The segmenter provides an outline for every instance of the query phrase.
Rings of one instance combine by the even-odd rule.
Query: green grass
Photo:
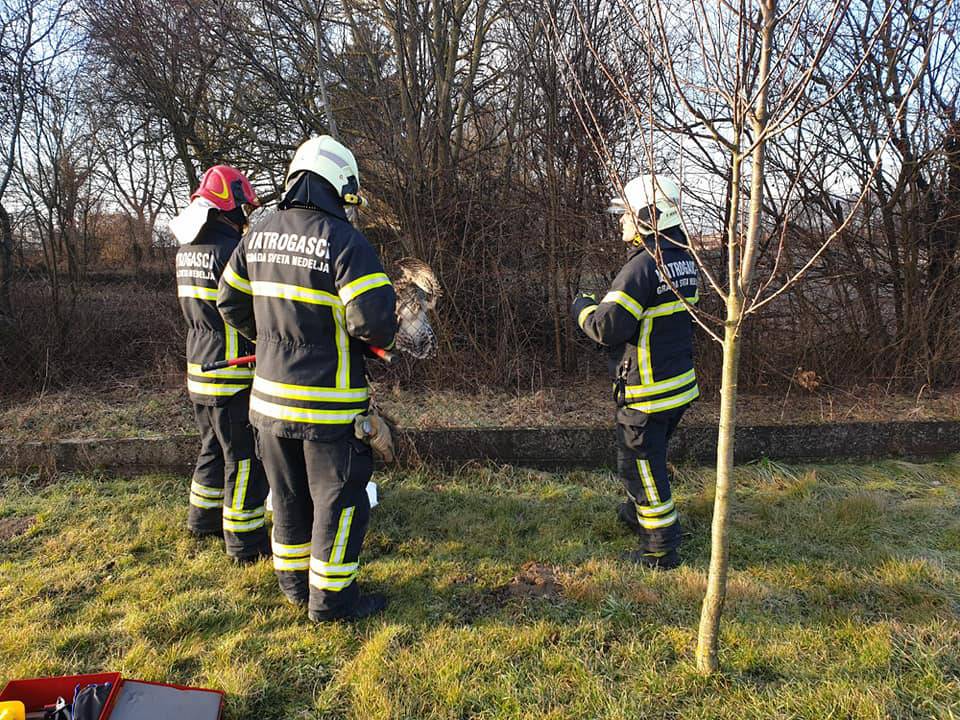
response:
[[[75,475],[45,486],[24,478],[7,478],[0,486],[0,679],[114,669],[130,677],[220,688],[228,693],[227,718],[734,718],[960,718],[960,458],[943,463],[784,467],[769,462],[739,469],[730,583],[722,642],[722,674],[706,679],[695,672],[693,652],[707,560],[712,491],[707,470],[680,468],[677,493],[686,529],[686,566],[672,574],[639,570],[617,560],[632,543],[614,519],[618,482],[605,473],[548,474],[507,468],[395,474],[380,477],[385,503],[374,511],[361,580],[392,597],[386,616],[351,625],[315,626],[280,598],[269,563],[237,569],[214,541],[196,542],[184,536],[187,479],[152,475],[129,480]],[[514,578],[555,578],[538,593]]]

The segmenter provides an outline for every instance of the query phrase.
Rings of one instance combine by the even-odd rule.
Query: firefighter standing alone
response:
[[[635,562],[654,568],[669,569],[678,566],[681,529],[671,491],[666,461],[668,442],[689,404],[700,395],[693,366],[692,321],[686,305],[698,302],[698,276],[696,266],[686,250],[687,238],[681,227],[678,186],[665,176],[648,175],[635,178],[623,187],[623,197],[613,200],[609,211],[619,214],[623,239],[628,246],[628,259],[599,304],[591,295],[579,295],[572,306],[573,317],[586,336],[606,347],[617,407],[618,469],[629,499],[618,508],[618,517],[639,536],[639,549],[628,556]]]
[[[179,303],[188,326],[187,342],[188,390],[194,409],[202,444],[191,484],[188,529],[196,535],[223,536],[227,554],[238,562],[251,562],[269,554],[269,541],[265,527],[265,501],[267,485],[261,464],[255,455],[252,429],[247,418],[252,371],[245,367],[232,367],[203,373],[202,364],[252,354],[252,346],[232,327],[224,322],[216,308],[218,280],[241,237],[246,220],[245,206],[258,206],[257,198],[247,178],[232,167],[221,165],[208,169],[188,206],[170,225],[181,246],[176,257],[176,265]]]
[[[353,420],[370,406],[365,373],[365,350],[369,345],[391,348],[396,330],[395,293],[372,246],[348,221],[344,206],[360,204],[358,168],[352,152],[329,136],[311,138],[298,148],[288,170],[280,208],[253,226],[237,248],[220,282],[218,306],[226,321],[256,343],[257,360],[249,414],[257,433],[257,444],[273,494],[273,561],[281,590],[293,604],[308,604],[309,617],[315,621],[365,617],[380,611],[387,605],[383,594],[361,594],[356,581],[370,507],[365,488],[374,468],[370,447],[353,436]]]

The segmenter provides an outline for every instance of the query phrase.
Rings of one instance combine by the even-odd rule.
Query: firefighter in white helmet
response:
[[[346,208],[361,205],[358,168],[352,152],[328,135],[309,139],[297,149],[286,176],[285,189],[278,210],[252,226],[233,255],[220,282],[218,305],[224,319],[256,344],[256,368],[250,403],[250,419],[256,430],[258,449],[272,490],[274,519],[272,543],[274,566],[282,592],[294,604],[308,604],[309,617],[315,621],[361,618],[383,610],[387,600],[381,593],[361,594],[356,579],[370,510],[366,487],[374,466],[370,447],[353,436],[353,420],[368,409],[370,401],[365,369],[365,349],[370,345],[390,349],[396,331],[395,292],[372,245],[347,220]]]
[[[623,240],[627,245],[627,261],[600,302],[590,295],[579,295],[572,306],[573,317],[585,335],[606,347],[617,410],[618,467],[628,498],[618,509],[618,517],[639,536],[639,549],[629,554],[630,560],[654,568],[668,569],[678,566],[681,531],[667,469],[667,445],[688,405],[700,395],[693,365],[692,322],[687,306],[698,302],[698,272],[688,250],[679,210],[680,190],[674,181],[662,175],[643,175],[625,184],[622,195],[612,200],[609,211],[619,214]]]

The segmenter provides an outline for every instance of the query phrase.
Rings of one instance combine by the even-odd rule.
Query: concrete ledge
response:
[[[490,462],[551,469],[613,467],[616,455],[614,432],[608,428],[543,428],[402,430],[396,436],[401,465],[411,468],[422,463],[452,468],[472,462]],[[932,459],[960,451],[960,421],[942,421],[783,426],[744,426],[737,429],[735,462],[742,463],[766,457],[786,462],[813,462],[891,458]],[[192,434],[151,439],[137,438],[26,442],[0,441],[0,470],[13,473],[39,469],[49,473],[90,470],[190,472],[198,449],[198,438]],[[681,426],[671,444],[671,460],[710,465],[715,461],[717,427]]]

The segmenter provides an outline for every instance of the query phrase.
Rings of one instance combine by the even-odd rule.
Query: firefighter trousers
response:
[[[617,420],[618,470],[630,501],[634,504],[639,531],[641,552],[655,556],[662,555],[680,546],[681,530],[671,490],[671,484],[667,468],[667,449],[669,441],[687,408],[683,407],[651,414],[628,410],[619,410]]]
[[[272,490],[273,524],[272,546],[274,567],[280,587],[290,601],[299,604],[309,600],[309,612],[347,613],[360,596],[356,580],[359,568],[359,559],[369,519],[370,509],[366,488],[373,471],[373,460],[370,447],[348,434],[334,441],[315,441],[285,438],[258,431],[257,446]]]
[[[269,551],[269,541],[266,530],[264,504],[268,489],[264,471],[255,453],[253,431],[248,420],[249,390],[244,390],[231,397],[224,406],[193,405],[201,440],[201,449],[192,478],[188,519],[188,530],[200,534],[222,534],[228,556],[241,560],[256,557]]]

